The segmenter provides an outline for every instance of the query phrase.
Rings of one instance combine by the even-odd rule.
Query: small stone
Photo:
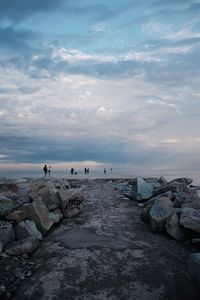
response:
[[[29,270],[26,275],[28,277],[30,277],[32,274],[31,270],[30,272]]]

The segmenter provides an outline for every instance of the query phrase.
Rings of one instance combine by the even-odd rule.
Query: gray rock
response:
[[[3,246],[4,247],[9,243],[13,241],[15,238],[15,234],[12,224],[6,221],[0,221],[0,239]]]
[[[26,238],[16,241],[9,245],[5,251],[6,254],[12,256],[12,255],[16,256],[26,254],[31,254],[38,248],[39,244],[39,240],[33,237],[29,237],[27,238]]]
[[[54,185],[50,185],[49,183],[49,185],[42,188],[37,191],[37,195],[41,197],[42,199],[42,200],[49,209],[50,210],[56,210],[54,209],[59,208],[60,203],[59,202],[58,196],[58,192]]]
[[[13,201],[5,196],[1,194],[0,195],[0,217],[4,216],[10,213],[10,211],[11,213],[14,207],[13,202]]]
[[[11,221],[21,222],[22,221],[27,217],[27,215],[25,211],[25,209],[24,211],[22,207],[20,208],[15,210],[11,213],[6,216],[6,220]]]
[[[71,187],[70,183],[65,179],[63,179],[63,181],[61,183],[60,189],[70,189]]]
[[[193,283],[194,283],[199,291],[200,293],[200,253],[192,253],[194,254],[190,254],[190,256],[188,260],[188,266],[189,272],[192,278]]]
[[[76,215],[79,214],[81,209],[82,209],[83,205],[84,198],[82,192],[78,189],[72,189],[64,191],[59,191],[60,202],[64,217],[71,217]]]
[[[36,223],[37,227],[42,234],[46,234],[50,229],[54,223],[50,218],[49,216],[49,212],[46,206],[41,203],[42,204],[35,202],[37,201],[33,201],[32,203],[24,205],[25,208],[29,219],[33,220]]]
[[[189,190],[186,183],[178,182],[174,181],[172,182],[171,182],[164,184],[159,187],[155,188],[153,192],[153,195],[156,196],[160,194],[165,193],[169,191],[174,192],[172,193],[184,192]]]
[[[167,218],[173,213],[173,205],[170,199],[168,198],[163,198],[161,202],[158,198],[158,200],[155,200],[154,204],[152,206],[149,214],[150,216],[150,226],[153,232],[161,232],[165,231],[165,226]]]
[[[183,204],[187,204],[194,201],[194,200],[198,199],[198,195],[196,191],[194,190],[189,189],[187,188],[183,193],[183,191],[181,192],[173,193],[174,202],[174,206],[177,207],[182,207]]]
[[[175,239],[178,240],[180,240],[186,237],[186,235],[184,229],[180,224],[180,220],[179,216],[175,213],[167,218],[166,225],[166,229],[167,233]]]
[[[63,215],[60,209],[55,210],[57,211],[49,212],[49,216],[52,220],[55,224],[56,223],[60,222],[60,221],[63,217]]]
[[[200,198],[198,198],[196,199],[191,202],[189,202],[183,203],[181,207],[183,208],[187,208],[200,209]]]
[[[191,178],[177,178],[169,182],[170,184],[175,182],[178,183],[183,183],[187,185],[191,184],[193,181]]]
[[[39,240],[42,240],[42,236],[41,232],[37,229],[35,222],[32,220],[26,220],[21,222],[16,226],[15,230],[17,239],[19,239],[32,236]]]
[[[138,179],[137,177],[136,187],[134,183],[133,188],[133,196],[136,200],[140,201],[141,200],[146,200],[150,199],[153,195],[153,192],[156,187],[160,186],[160,185],[157,180],[155,183],[155,179],[151,180],[148,178],[144,179],[139,177]]]
[[[196,232],[200,233],[200,209],[187,208],[183,208],[181,212],[180,220],[180,224],[186,228],[190,229]]]
[[[158,182],[162,185],[167,183],[167,181],[162,175],[158,180]]]

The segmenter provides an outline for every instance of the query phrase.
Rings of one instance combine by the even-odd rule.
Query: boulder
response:
[[[70,183],[65,179],[63,179],[62,183],[61,181],[60,189],[70,189],[71,187]]]
[[[156,196],[160,194],[165,193],[169,191],[174,192],[172,193],[184,192],[189,190],[189,188],[188,188],[186,183],[178,182],[174,181],[172,182],[171,182],[164,184],[159,187],[156,187],[153,192],[153,195]]]
[[[50,220],[51,218],[54,223],[59,223],[60,221],[63,217],[63,215],[60,209],[58,209],[52,212],[49,212],[49,213]]]
[[[200,253],[191,253],[188,260],[188,267],[190,275],[191,275],[192,281],[196,286],[199,292],[200,292]]]
[[[16,226],[15,230],[17,239],[25,238],[26,237],[30,237],[30,236],[35,238],[39,240],[42,240],[42,236],[41,232],[37,229],[35,222],[31,220],[26,220],[21,222]]]
[[[6,216],[6,220],[11,221],[21,222],[22,221],[25,219],[26,219],[27,215],[25,211],[24,209],[23,211],[23,207],[15,210],[11,213]]]
[[[177,207],[182,207],[183,204],[187,204],[195,200],[196,199],[198,199],[198,195],[196,191],[194,190],[188,189],[188,187],[185,191],[173,193],[174,202],[174,206]]]
[[[158,180],[158,182],[162,185],[167,183],[167,181],[162,175]]]
[[[173,205],[170,199],[166,197],[167,198],[163,198],[161,202],[159,199],[155,200],[154,204],[152,206],[149,214],[150,216],[150,226],[153,232],[161,232],[165,231],[165,226],[167,218],[173,213]]]
[[[25,208],[29,219],[33,220],[36,224],[38,229],[40,230],[43,235],[47,233],[50,229],[54,223],[50,217],[49,216],[49,212],[47,208],[44,204],[41,203],[41,204],[35,201],[32,202],[32,203],[24,205],[24,209]]]
[[[1,182],[0,185],[0,190],[1,194],[2,192],[17,193],[19,192],[19,186],[13,182]]]
[[[160,186],[160,184],[153,178],[154,179],[146,178],[142,178],[138,177],[136,183],[134,181],[133,188],[133,198],[139,201],[143,200],[147,200],[151,198],[153,196],[153,192],[156,187]]]
[[[0,195],[0,217],[2,217],[10,213],[10,211],[11,213],[14,207],[13,202],[13,201],[5,196],[1,194]]]
[[[12,255],[16,256],[26,254],[32,254],[39,246],[39,240],[33,237],[26,237],[28,238],[21,239],[12,243],[6,248],[5,252],[7,255],[14,256]]]
[[[168,183],[175,183],[173,182],[178,183],[183,183],[187,185],[191,184],[193,181],[191,178],[178,178],[174,179]]]
[[[6,221],[0,221],[0,240],[3,246],[3,247],[7,245],[8,243],[12,242],[15,238],[15,234],[12,224]]]
[[[84,197],[82,193],[79,189],[71,189],[65,191],[63,190],[59,191],[59,195],[61,206],[63,213],[64,217],[71,217],[76,215],[80,213],[80,211],[83,206]]]
[[[166,229],[167,233],[175,239],[178,240],[180,240],[186,237],[186,235],[184,229],[180,224],[180,217],[175,213],[168,217],[168,218],[166,222]]]
[[[200,233],[200,209],[187,208],[183,208],[181,211],[180,222],[180,224],[186,228],[190,229],[196,232]]]
[[[58,192],[54,185],[48,185],[50,186],[45,186],[37,191],[37,195],[42,198],[42,200],[48,208],[50,210],[54,210],[59,207],[59,205]]]
[[[198,199],[195,199],[191,202],[189,202],[183,203],[181,207],[183,208],[187,208],[200,209],[200,198],[196,198]]]

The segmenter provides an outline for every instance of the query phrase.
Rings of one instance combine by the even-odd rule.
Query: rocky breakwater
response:
[[[64,218],[72,217],[80,213],[83,206],[84,200],[83,194],[79,188],[73,189],[68,181],[64,179],[55,179],[27,179],[11,181],[7,180],[0,180],[0,298],[9,298],[11,294],[25,277],[31,275],[31,255],[39,246],[43,238],[52,228]]]
[[[178,178],[168,182],[165,178],[161,177],[159,178],[137,178],[132,181],[132,199],[137,201],[138,205],[142,207],[141,220],[149,224],[150,228],[153,232],[166,233],[176,240],[191,243],[194,253],[192,253],[189,258],[188,263],[189,270],[198,288],[200,289],[200,212],[200,186],[192,186],[192,179],[188,178]]]

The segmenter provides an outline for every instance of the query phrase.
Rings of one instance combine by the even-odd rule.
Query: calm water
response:
[[[70,175],[70,169],[66,170],[66,172],[62,171],[57,171],[52,169],[51,177],[62,178],[88,178],[92,179],[99,178],[125,178],[146,177],[157,177],[164,176],[168,181],[180,177],[188,177],[193,179],[193,184],[200,185],[200,172],[181,172],[179,171],[171,173],[169,172],[158,173],[154,172],[138,173],[136,174],[134,170],[130,168],[131,169],[125,168],[113,168],[112,171],[110,169],[106,169],[106,175],[103,171],[103,168],[95,169],[90,169],[90,174],[84,174],[84,169],[78,169],[78,168],[74,170],[77,172],[77,175]],[[4,172],[0,170],[0,177],[15,178],[21,178],[28,177],[39,178],[44,176],[42,170],[34,171],[8,171]]]

